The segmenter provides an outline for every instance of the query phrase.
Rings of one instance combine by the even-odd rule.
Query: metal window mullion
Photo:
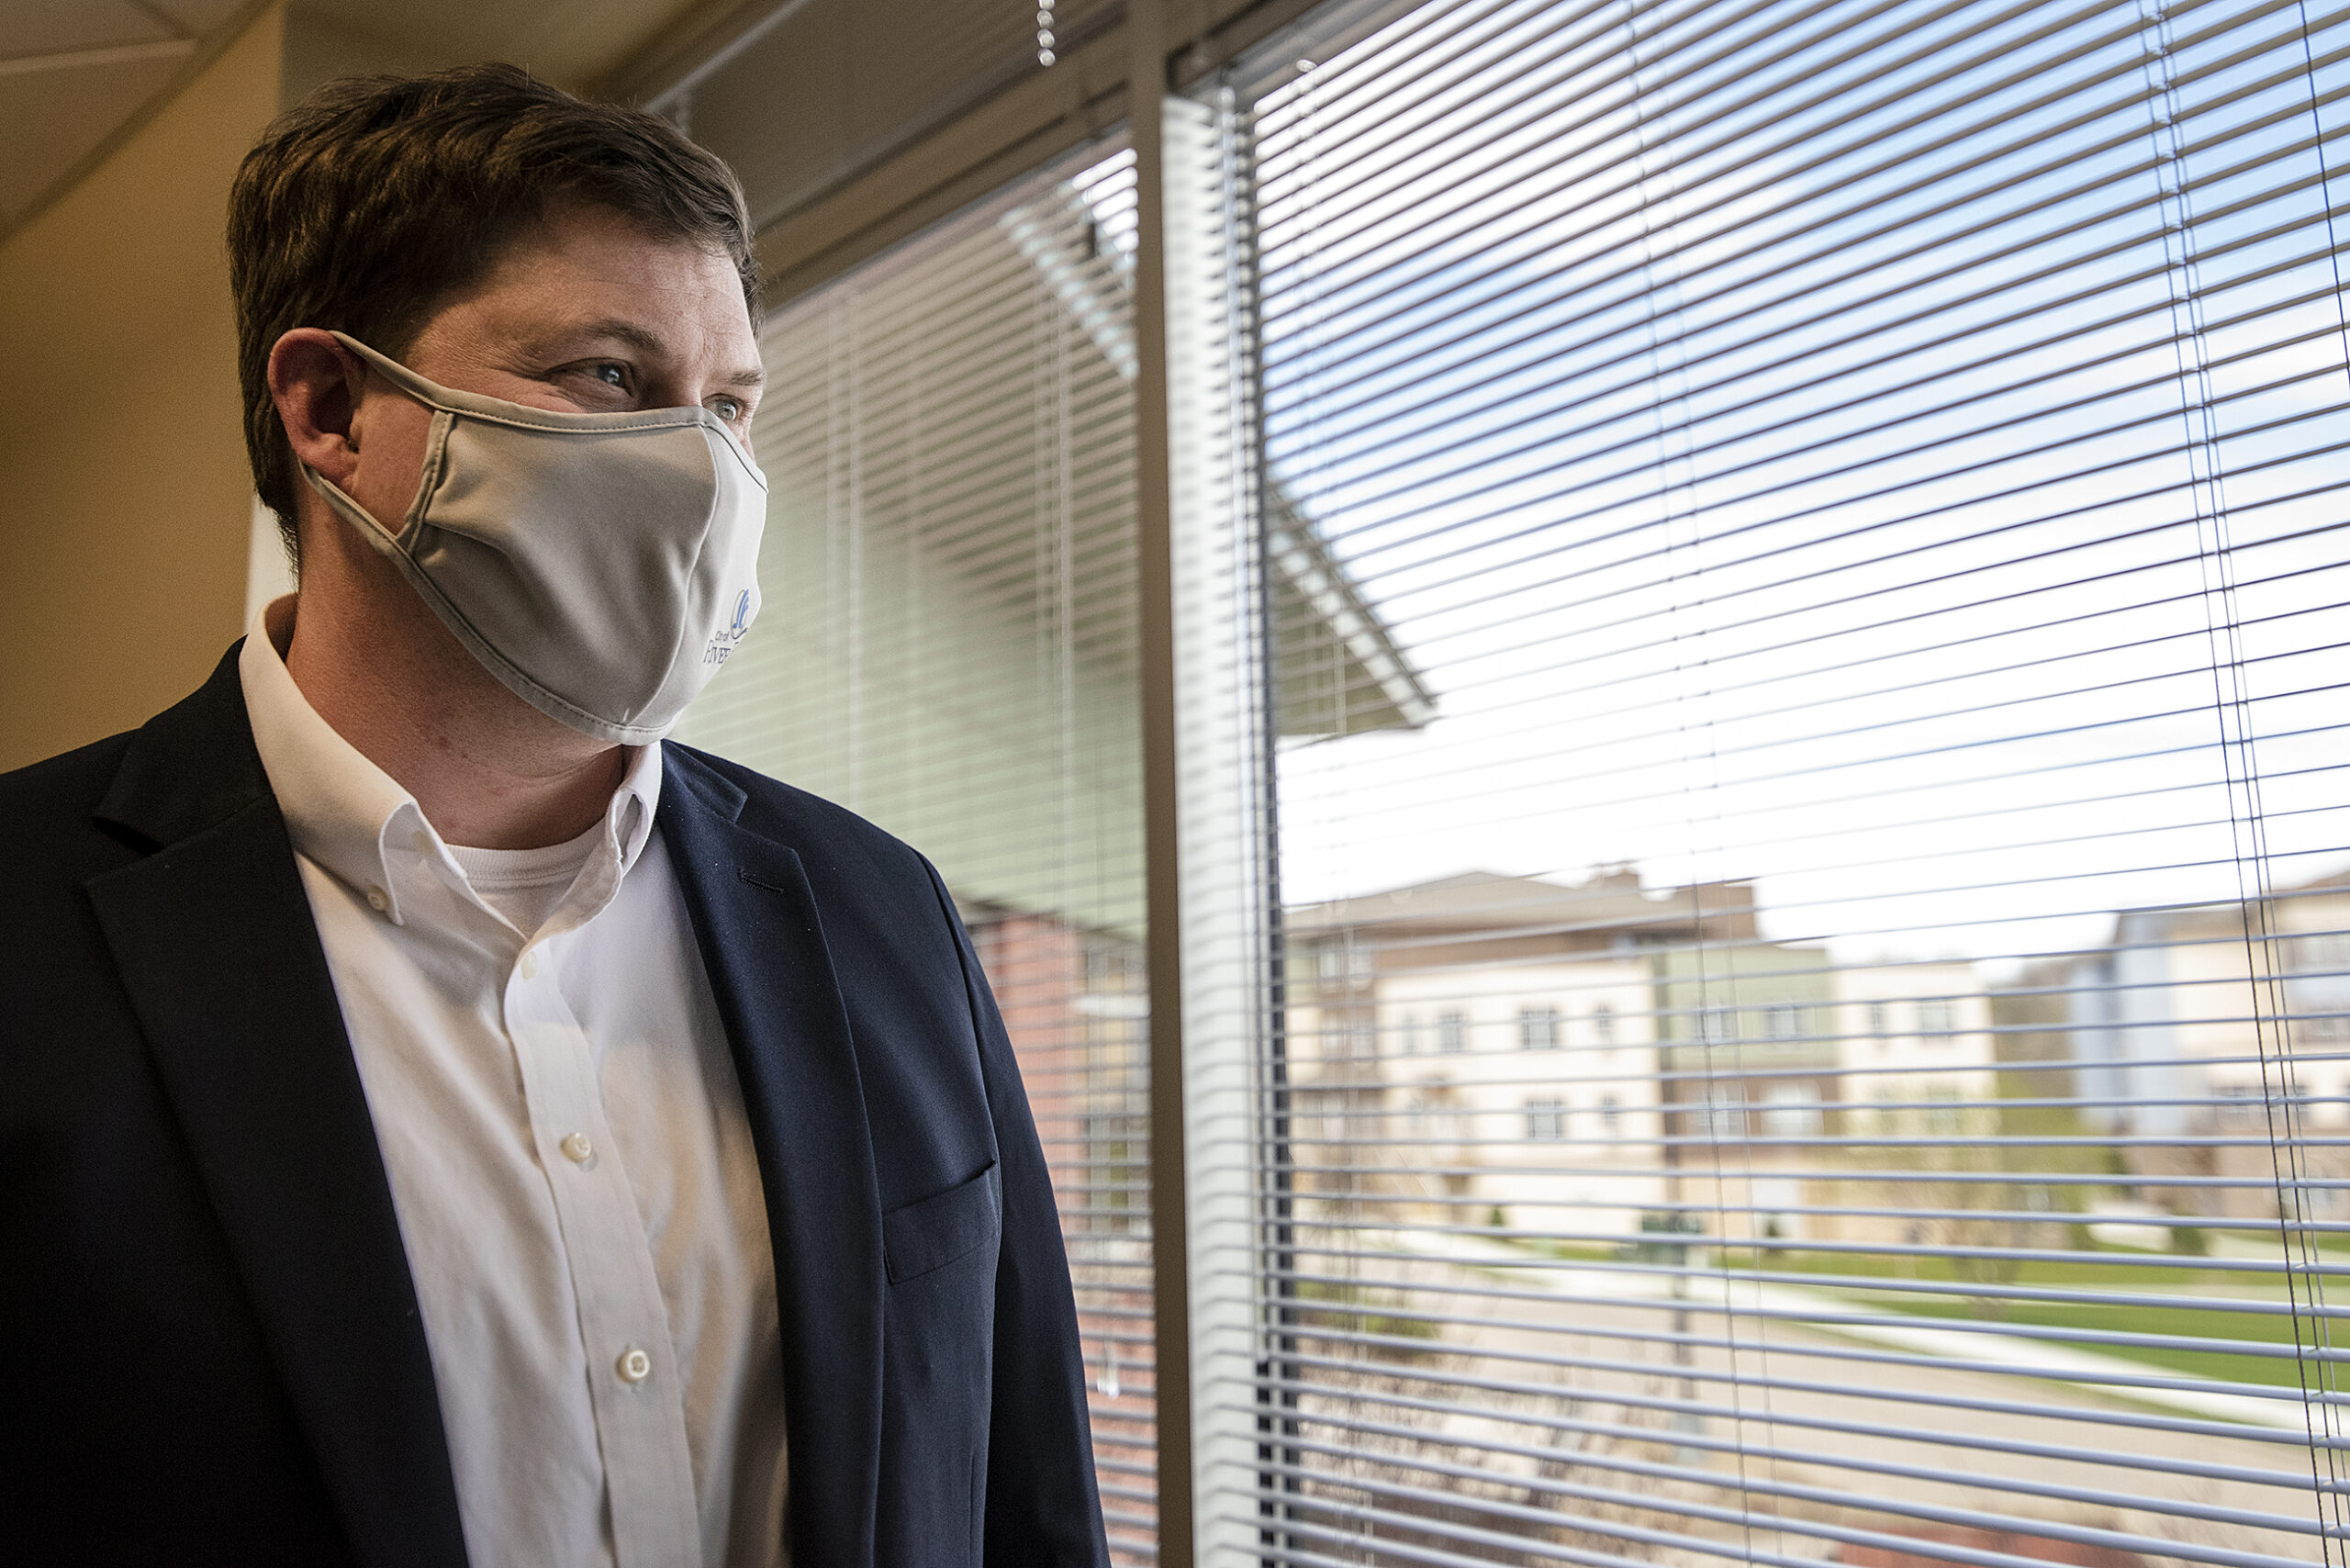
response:
[[[1147,969],[1149,1002],[1150,1217],[1157,1398],[1154,1406],[1158,1466],[1156,1543],[1159,1561],[1189,1566],[1194,1558],[1195,1489],[1191,1460],[1194,1427],[1191,1374],[1188,1170],[1182,1046],[1185,950],[1181,891],[1179,773],[1182,740],[1178,726],[1167,313],[1166,158],[1162,115],[1167,85],[1164,0],[1127,0],[1124,23],[1128,47],[1127,94],[1134,153],[1137,233],[1132,293],[1136,373],[1134,399],[1143,749]]]

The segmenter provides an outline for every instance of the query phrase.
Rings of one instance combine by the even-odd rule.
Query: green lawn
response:
[[[1870,1310],[1929,1318],[1995,1321],[2042,1328],[2136,1333],[2279,1346],[2295,1344],[2295,1320],[2290,1316],[2150,1305],[2080,1304],[1875,1290],[1865,1286],[1825,1285],[1813,1287]],[[2221,1267],[2185,1267],[2117,1250],[2114,1260],[2026,1260],[1996,1283],[2024,1288],[2087,1289],[2176,1296],[2221,1293],[2283,1303],[2284,1279],[2274,1273]],[[1960,1260],[1767,1249],[1732,1247],[1719,1265],[1732,1270],[1951,1284],[1994,1283],[1962,1275]],[[2303,1386],[2303,1364],[2292,1358],[2083,1341],[2076,1348],[2197,1379],[2299,1388]],[[1570,1262],[1622,1258],[1624,1249],[1528,1239],[1518,1244],[1533,1256]],[[2307,1362],[2310,1387],[2350,1392],[2350,1363]],[[2301,1318],[2302,1343],[2315,1345],[2326,1334],[2333,1349],[2350,1350],[2350,1320],[2334,1327]]]
[[[2157,1334],[2289,1346],[2294,1342],[2292,1318],[2168,1307],[2094,1305],[2038,1302],[2009,1302],[1998,1321],[2039,1327]],[[2300,1388],[2303,1380],[2299,1364],[2290,1358],[2229,1354],[2221,1351],[2083,1343],[2077,1348],[2204,1379]],[[1924,1317],[1981,1319],[1975,1304],[1963,1299],[1886,1295],[1852,1292],[1846,1298],[1886,1310]],[[2350,1366],[2309,1362],[2310,1386],[2339,1389],[2350,1383]],[[2350,1350],[2350,1335],[2336,1334],[2335,1347]],[[2315,1327],[2302,1319],[2305,1335]]]
[[[1880,1291],[1861,1287],[1829,1287],[1841,1299],[1886,1312],[1925,1317],[2002,1322],[2045,1328],[2141,1333],[2284,1346],[2295,1344],[2295,1319],[2289,1316],[2152,1305],[2072,1303]],[[2097,1289],[2175,1296],[2221,1292],[2283,1302],[2285,1282],[2279,1276],[2241,1270],[2072,1260],[2021,1261],[2000,1284],[2026,1288]],[[2225,1351],[2082,1343],[2078,1348],[2199,1378],[2300,1388],[2302,1366],[2292,1358],[2232,1354]],[[1956,1260],[1782,1251],[1766,1254],[1760,1266],[1769,1271],[1968,1284]],[[2334,1327],[2300,1318],[2302,1343],[2315,1345],[2323,1334],[2336,1349],[2350,1350],[2350,1322]],[[2307,1362],[2311,1387],[2350,1388],[2350,1365]],[[1729,1260],[1731,1268],[1755,1267],[1742,1249]]]

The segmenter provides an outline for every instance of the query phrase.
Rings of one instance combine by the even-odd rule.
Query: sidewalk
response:
[[[1801,1288],[1741,1279],[1733,1272],[1701,1272],[1684,1276],[1691,1306],[1728,1312],[1762,1310],[1803,1320],[1837,1335],[2009,1374],[2049,1379],[2095,1394],[2218,1419],[2295,1432],[2308,1432],[2311,1419],[2297,1392],[2280,1387],[2274,1397],[2180,1389],[2118,1385],[2088,1380],[2102,1376],[2179,1376],[2173,1369],[1997,1331],[1861,1322],[1854,1319],[1886,1316],[1886,1311]],[[1411,1229],[1388,1233],[1395,1251],[1483,1270],[1502,1271],[1562,1296],[1665,1297],[1671,1294],[1672,1279],[1661,1273],[1618,1272],[1531,1258],[1519,1249],[1484,1238]]]

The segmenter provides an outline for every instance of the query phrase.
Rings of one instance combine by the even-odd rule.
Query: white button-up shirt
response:
[[[498,852],[446,846],[407,791],[335,733],[309,706],[282,663],[296,608],[288,596],[255,616],[240,670],[256,745],[288,826],[373,1117],[430,1346],[468,1552],[475,1567],[766,1568],[781,1563],[786,1457],[781,1359],[773,1261],[755,1155],[725,1035],[654,816],[663,771],[658,745],[638,749],[604,819],[580,839],[550,849]]]

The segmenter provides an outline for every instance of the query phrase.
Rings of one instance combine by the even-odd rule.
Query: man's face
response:
[[[655,239],[608,208],[565,207],[510,244],[485,280],[433,315],[401,357],[409,369],[445,386],[556,411],[600,413],[699,405],[717,415],[745,440],[763,379],[755,340],[733,265],[726,255],[683,241]],[[416,492],[431,421],[431,411],[371,375],[351,421],[357,469],[343,487],[374,516],[397,531]]]

